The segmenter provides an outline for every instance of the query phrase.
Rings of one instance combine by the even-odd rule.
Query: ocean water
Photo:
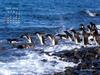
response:
[[[2,41],[5,41],[5,39],[10,38],[14,38],[18,37],[23,34],[28,32],[29,33],[31,34],[35,32],[40,31],[48,33],[57,33],[62,31],[67,28],[78,28],[80,23],[82,23],[86,25],[91,21],[97,24],[98,25],[100,25],[100,16],[98,16],[92,17],[88,15],[86,11],[88,11],[95,12],[100,14],[100,0],[58,0],[0,0],[0,75],[46,75],[51,74],[54,72],[64,71],[64,68],[69,66],[73,67],[78,65],[72,62],[68,62],[60,61],[58,57],[52,56],[50,56],[42,52],[49,52],[53,53],[54,52],[58,52],[64,50],[71,50],[76,48],[80,48],[81,46],[74,43],[70,41],[64,42],[56,46],[38,46],[34,49],[27,49],[23,50],[12,48],[7,44],[2,44]],[[10,11],[10,13],[9,13],[8,9],[12,10],[17,9],[17,18],[18,16],[17,20],[12,20],[15,19],[16,15],[14,15],[16,12]],[[41,61],[45,59],[47,61],[43,62],[45,61]],[[8,18],[11,18],[7,20],[4,20]]]
[[[27,32],[43,31],[46,32],[54,32],[54,33],[64,30],[62,29],[71,28],[78,28],[81,23],[85,24],[86,25],[90,23],[88,22],[92,22],[91,21],[99,25],[100,23],[100,16],[96,16],[92,17],[87,14],[87,11],[89,11],[100,14],[100,0],[83,0],[85,1],[79,0],[60,0],[62,1],[56,0],[29,0],[31,1],[23,0],[4,0],[0,0],[0,33],[3,35],[0,35],[1,36],[5,35],[3,36],[9,35],[10,32],[17,32],[22,31],[23,33],[23,30]],[[6,35],[2,34],[3,33],[7,34]],[[12,33],[10,34],[11,36],[12,34]]]
[[[78,0],[61,0],[63,1],[55,0],[29,0],[31,1],[23,0],[13,0],[15,1],[9,0],[4,0],[6,1],[0,0],[1,9],[0,10],[1,10],[0,17],[1,26],[14,27],[14,28],[22,26],[24,27],[26,26],[41,27],[58,26],[62,27],[63,26],[68,27],[66,28],[73,27],[78,27],[80,23],[88,24],[91,21],[95,22],[96,24],[100,24],[100,16],[92,17],[91,17],[85,12],[88,10],[92,11],[93,12],[98,12],[100,15],[100,0],[83,0],[85,1],[80,0],[76,1]],[[23,15],[25,16],[20,16],[20,23],[14,23],[16,24],[11,23],[6,25],[2,25],[4,24],[3,22],[5,21],[3,21],[6,16],[7,18],[8,13],[6,13],[7,8],[14,8],[14,7],[18,8],[21,15]],[[4,14],[3,16],[2,12],[3,14],[2,9],[6,9]],[[10,14],[10,16],[12,12],[13,13],[12,11]],[[24,15],[26,14],[26,16]],[[13,4],[10,4],[11,3]]]

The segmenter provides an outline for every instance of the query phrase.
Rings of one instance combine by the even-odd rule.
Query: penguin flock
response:
[[[59,42],[59,40],[69,40],[75,42],[76,44],[80,44],[83,43],[82,46],[84,47],[88,47],[86,46],[90,44],[91,45],[89,42],[90,39],[93,43],[94,42],[95,45],[99,46],[100,44],[100,37],[99,30],[96,26],[95,23],[91,22],[90,21],[89,25],[80,24],[80,27],[77,29],[71,29],[67,30],[67,28],[64,32],[63,30],[63,33],[53,34],[51,34],[43,32],[36,32],[31,35],[27,33],[28,34],[24,34],[19,37],[22,38],[23,38],[25,42],[20,41],[17,39],[7,39],[7,41],[15,47],[23,49],[24,48],[32,48],[30,47],[34,48],[35,44],[34,43],[34,39],[31,37],[36,36],[37,36],[38,39],[41,45],[46,45],[46,39],[48,39],[51,44],[49,44],[53,46],[58,44]]]

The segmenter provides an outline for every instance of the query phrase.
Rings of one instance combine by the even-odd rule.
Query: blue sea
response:
[[[100,16],[91,17],[85,12],[88,11],[88,10],[92,12],[99,13],[100,15],[100,0],[82,0],[50,0],[29,0],[31,1],[23,0],[4,0],[0,0],[0,33],[2,33],[2,32],[9,35],[8,33],[13,32],[19,31],[23,31],[23,30],[27,32],[29,29],[29,33],[31,31],[35,32],[36,31],[53,32],[58,32],[64,29],[69,28],[78,28],[81,23],[85,24],[86,25],[90,23],[88,22],[93,22],[97,24],[100,24]],[[9,23],[6,23],[6,19],[8,19],[7,22]],[[17,13],[16,11],[17,9]],[[17,17],[17,21],[16,19]],[[2,36],[1,34],[0,36]],[[6,36],[5,34],[4,36]],[[12,36],[12,33],[11,34]]]
[[[14,38],[18,37],[24,33],[29,33],[31,34],[38,31],[42,32],[51,33],[57,33],[69,28],[78,28],[81,23],[85,24],[83,25],[87,25],[90,23],[88,22],[93,22],[98,25],[100,25],[100,15],[98,16],[96,16],[92,17],[88,15],[86,11],[90,11],[92,12],[99,13],[100,14],[100,0],[0,0],[0,40],[0,45],[2,45],[2,43],[1,42],[8,38]],[[38,46],[36,49],[37,51],[35,52],[31,51],[35,49],[24,50],[22,51],[18,49],[12,49],[7,45],[6,44],[7,49],[2,52],[2,48],[0,48],[1,51],[0,56],[0,75],[46,75],[51,74],[55,71],[63,71],[67,64],[68,65],[72,64],[71,66],[77,65],[77,64],[64,62],[49,56],[44,54],[42,55],[38,52],[41,52],[41,50],[45,51],[50,50],[59,51],[67,48],[68,49],[79,48],[80,46],[75,45],[72,43],[63,45],[62,44],[55,47],[42,47]],[[41,61],[41,57],[45,59],[47,59],[48,62],[44,63]],[[55,61],[59,64],[55,64],[51,61]],[[55,67],[53,66],[54,64],[55,66]],[[5,46],[4,44],[3,46]],[[11,11],[12,10],[14,11]]]

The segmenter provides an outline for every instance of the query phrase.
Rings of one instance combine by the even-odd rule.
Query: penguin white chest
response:
[[[53,46],[54,44],[55,46],[55,39],[50,37],[49,35],[48,37],[50,40]]]
[[[42,35],[37,34],[38,37],[41,44],[42,45],[44,45],[42,37]]]

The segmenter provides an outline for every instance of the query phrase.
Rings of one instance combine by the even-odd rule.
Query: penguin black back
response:
[[[84,40],[82,41],[84,41],[84,45],[87,45],[88,43],[88,39],[89,35],[84,29],[83,32],[83,36]]]
[[[58,40],[54,37],[55,36],[51,34],[47,34],[46,37],[49,37],[50,41],[51,39],[52,45],[57,45],[58,44]]]
[[[70,37],[72,41],[75,41],[72,34],[67,31],[63,31],[67,34],[66,35]]]
[[[96,29],[93,31],[93,36],[96,43],[100,45],[100,35]]]
[[[73,29],[71,30],[74,34],[75,41],[76,39],[79,44],[81,41],[79,34],[80,36],[80,34]]]

